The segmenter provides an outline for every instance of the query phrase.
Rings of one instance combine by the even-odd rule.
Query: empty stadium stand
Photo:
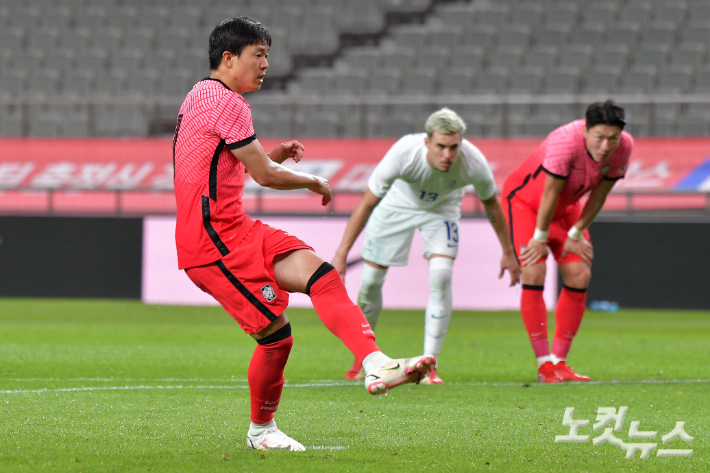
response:
[[[458,108],[476,134],[523,136],[544,134],[559,124],[579,116],[585,97],[629,96],[631,131],[641,135],[710,135],[710,3],[706,0],[628,0],[587,2],[580,0],[483,0],[461,1],[409,0],[215,0],[206,2],[183,0],[4,0],[0,6],[0,136],[142,136],[169,132],[181,100],[194,82],[207,75],[206,43],[210,30],[225,17],[246,14],[267,24],[273,37],[267,83],[273,88],[246,97],[253,103],[255,122],[261,136],[390,136],[421,129],[421,116],[444,102]],[[659,96],[663,104],[648,105]]]

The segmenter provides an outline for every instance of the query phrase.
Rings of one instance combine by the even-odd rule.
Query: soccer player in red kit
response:
[[[242,206],[245,169],[259,185],[281,190],[306,189],[321,195],[323,206],[332,198],[326,179],[291,170],[279,164],[289,158],[300,161],[304,147],[297,141],[282,143],[267,155],[256,138],[249,106],[241,94],[260,89],[268,68],[267,57],[272,40],[268,30],[260,23],[245,17],[224,19],[212,32],[209,39],[210,76],[197,83],[188,94],[179,112],[173,143],[177,209],[176,240],[179,266],[200,289],[214,297],[222,306],[257,343],[248,371],[251,402],[251,423],[247,436],[248,448],[302,451],[305,447],[277,429],[273,419],[281,397],[284,380],[283,373],[293,342],[290,325],[284,311],[288,304],[289,291],[309,294],[316,311],[326,327],[341,340],[362,363],[367,374],[365,385],[371,394],[381,394],[398,385],[418,381],[430,372],[435,361],[431,356],[392,360],[378,349],[373,332],[359,307],[351,302],[338,272],[315,253],[311,247],[297,238],[249,217]]]
[[[580,325],[586,307],[586,291],[590,280],[593,251],[588,228],[603,205],[608,194],[617,180],[624,177],[633,145],[632,136],[623,130],[625,123],[624,110],[609,100],[589,105],[584,120],[576,120],[552,131],[543,142],[505,181],[502,194],[508,206],[506,216],[513,245],[521,261],[523,286],[521,301],[521,315],[538,362],[538,378],[540,382],[553,383],[568,380],[589,381],[588,377],[577,374],[566,363],[567,354]],[[543,297],[548,246],[558,264],[564,283],[555,311],[556,328],[550,354],[547,330],[547,311]],[[589,198],[583,208],[578,200],[589,191]]]

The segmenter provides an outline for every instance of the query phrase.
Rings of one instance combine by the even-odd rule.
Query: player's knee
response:
[[[380,291],[384,283],[387,272],[387,269],[377,268],[365,263],[361,276],[361,281],[360,292],[368,293],[372,291]]]
[[[257,340],[257,344],[264,346],[273,344],[279,342],[284,342],[284,346],[288,345],[289,347],[293,345],[293,341],[290,322],[285,325],[276,331],[262,338]]]
[[[589,285],[591,278],[591,269],[586,265],[576,272],[573,278],[573,287],[581,288],[585,288]]]
[[[542,264],[536,264],[529,267],[522,268],[522,280],[523,284],[527,285],[536,286],[544,286],[546,274],[546,265]]]
[[[429,265],[429,284],[430,292],[446,292],[451,290],[451,284],[454,259],[440,257],[430,258]]]

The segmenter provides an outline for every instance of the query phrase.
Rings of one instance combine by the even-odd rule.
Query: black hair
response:
[[[228,18],[219,23],[210,34],[209,41],[209,59],[210,69],[214,70],[218,68],[224,51],[228,51],[239,57],[246,46],[257,44],[264,44],[270,47],[272,40],[271,36],[267,28],[261,23],[248,17],[240,16],[241,17]]]
[[[585,115],[586,121],[586,126],[588,130],[597,125],[601,124],[615,126],[623,130],[626,124],[625,117],[625,113],[623,108],[615,104],[615,102],[610,99],[604,102],[597,102],[590,105],[587,110]]]

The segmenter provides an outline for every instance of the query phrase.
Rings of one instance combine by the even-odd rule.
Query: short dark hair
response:
[[[211,33],[209,39],[209,59],[210,69],[214,70],[218,68],[224,51],[228,51],[239,57],[246,46],[257,44],[264,44],[270,47],[272,39],[268,30],[262,23],[247,17],[242,16],[238,17],[228,18],[218,24]]]
[[[601,124],[615,126],[623,130],[626,123],[625,118],[625,113],[623,108],[615,104],[611,99],[604,102],[597,102],[590,105],[587,110],[585,115],[586,121],[586,126],[588,130],[597,125]]]

